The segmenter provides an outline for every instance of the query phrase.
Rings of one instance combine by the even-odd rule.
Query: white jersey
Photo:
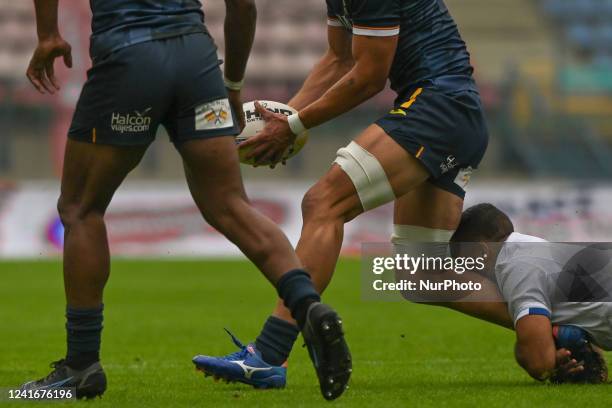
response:
[[[537,314],[548,316],[554,325],[575,325],[587,331],[592,337],[595,343],[606,350],[612,350],[612,302],[573,302],[563,301],[564,286],[575,285],[574,279],[564,279],[564,268],[577,253],[584,249],[585,245],[550,243],[540,238],[516,233],[512,233],[500,249],[495,267],[497,283],[504,298],[508,304],[509,311],[515,323],[524,316]],[[603,289],[612,294],[611,257],[605,256],[605,267],[598,272],[588,276],[599,284],[603,283]]]

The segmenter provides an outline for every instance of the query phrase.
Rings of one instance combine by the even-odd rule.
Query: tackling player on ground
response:
[[[200,2],[196,0],[92,0],[93,26],[91,53],[93,64],[81,94],[69,133],[66,151],[58,210],[65,229],[64,250],[64,278],[67,303],[67,353],[65,358],[53,364],[54,370],[43,379],[24,384],[23,389],[48,389],[58,387],[76,387],[77,398],[99,396],[106,390],[106,377],[99,361],[103,311],[103,291],[110,272],[110,258],[104,219],[105,212],[115,192],[129,172],[138,164],[160,125],[164,126],[182,158],[190,191],[204,218],[240,248],[274,285],[301,328],[316,369],[325,399],[335,399],[343,392],[350,376],[351,359],[338,316],[330,307],[319,303],[320,297],[287,239],[276,225],[251,207],[243,187],[234,137],[244,125],[240,89],[254,34],[256,11],[253,0],[227,0],[225,86],[214,43],[206,29]],[[54,60],[60,56],[71,67],[71,50],[58,31],[58,0],[35,0],[39,43],[26,74],[38,91],[53,93],[59,89],[54,73]],[[258,353],[246,353],[242,359],[246,370],[261,371]]]
[[[507,303],[509,318],[516,333],[515,357],[518,363],[534,378],[541,381],[549,380],[556,383],[605,383],[608,378],[607,366],[601,349],[612,350],[612,279],[610,261],[610,247],[595,246],[591,248],[578,244],[550,243],[540,238],[515,232],[513,224],[507,215],[491,204],[480,204],[466,210],[462,215],[461,222],[451,240],[452,256],[469,257],[486,255],[487,265],[482,272],[499,287],[503,302]],[[576,269],[572,266],[582,266]]]
[[[488,133],[468,51],[455,23],[442,0],[327,0],[329,49],[307,78],[302,88],[288,104],[299,111],[288,118],[257,108],[268,124],[263,132],[242,144],[259,163],[280,162],[286,149],[304,129],[314,128],[347,112],[380,92],[389,80],[398,97],[393,108],[346,147],[339,150],[333,166],[306,194],[302,202],[303,230],[296,251],[312,277],[317,289],[321,292],[327,287],[333,274],[343,240],[343,225],[360,214],[392,201],[395,201],[393,242],[399,245],[411,242],[440,242],[440,251],[446,251],[449,240],[460,221],[465,191],[471,172],[478,167],[487,147]],[[267,321],[252,348],[262,353],[264,361],[280,370],[290,353],[299,331],[287,309],[280,300],[272,315]],[[221,373],[235,380],[250,383],[244,371],[236,365],[232,355],[220,358],[201,356],[196,362],[211,374]],[[483,314],[468,303],[450,303],[452,307],[470,314]],[[493,311],[491,321],[498,314],[507,316],[501,304]]]

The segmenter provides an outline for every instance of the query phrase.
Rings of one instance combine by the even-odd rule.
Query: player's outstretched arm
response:
[[[320,98],[296,114],[287,117],[281,114],[275,114],[267,111],[260,105],[256,104],[256,109],[266,122],[266,126],[262,132],[242,143],[241,148],[251,148],[245,159],[254,159],[255,164],[280,162],[286,149],[294,142],[297,135],[302,133],[306,129],[315,127],[339,116],[365,101],[384,89],[397,48],[398,36],[376,37],[358,35],[353,38],[353,55],[355,63],[352,69],[346,74]]]
[[[354,67],[320,98],[299,112],[299,117],[306,128],[316,127],[349,111],[369,99],[383,90],[386,84],[395,55],[399,36],[376,37],[360,35],[353,36],[352,52],[355,62]]]
[[[72,68],[71,46],[61,37],[58,27],[58,0],[34,0],[36,13],[37,29],[38,38],[39,42],[30,62],[26,75],[35,88],[42,93],[47,92],[51,94],[60,89],[59,85],[54,72],[54,62],[56,58],[62,57],[66,66]]]
[[[555,345],[552,328],[550,320],[547,316],[539,315],[528,315],[518,320],[516,324],[516,335],[517,339],[515,349],[515,356],[518,363],[523,368],[534,378],[540,381],[544,381],[548,379],[557,372],[561,371],[567,374],[575,373],[584,369],[583,365],[572,358],[570,351],[562,348],[557,350]]]
[[[354,65],[354,61],[351,49],[352,41],[352,34],[342,27],[328,26],[328,43],[329,47],[326,53],[314,67],[306,79],[302,87],[294,97],[287,104],[297,110],[301,110],[318,99],[352,69]]]
[[[230,102],[235,110],[236,114],[240,115],[240,127],[244,129],[244,118],[240,91],[243,83],[247,64],[250,54],[255,34],[257,13],[256,6],[254,0],[225,0],[226,4],[226,15],[224,27],[225,43],[225,79],[228,90]]]

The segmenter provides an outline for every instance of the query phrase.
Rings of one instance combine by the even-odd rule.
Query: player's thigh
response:
[[[434,229],[447,230],[455,230],[459,223],[461,217],[463,206],[463,199],[457,195],[441,188],[429,182],[426,182],[409,192],[400,197],[395,201],[394,208],[394,225],[403,225],[416,226]]]
[[[365,130],[355,141],[358,144],[362,147],[380,163],[393,190],[395,197],[399,197],[414,189],[426,181],[431,176],[425,166],[409,152],[402,147],[379,126],[375,124]]]
[[[192,140],[207,139],[239,134],[238,118],[230,105],[218,59],[217,50],[211,37],[207,34],[195,34],[175,38],[170,43],[174,58],[176,75],[172,110],[165,117],[163,123],[169,133],[171,139],[176,146]]]
[[[309,218],[313,214],[320,218],[330,217],[343,219],[349,221],[361,213],[392,201],[399,195],[414,188],[425,181],[429,176],[426,169],[406,151],[396,143],[378,125],[372,125],[346,147],[339,150],[335,161],[331,168],[306,194],[302,205],[305,218]]]
[[[331,169],[309,192],[305,198],[305,205],[314,200],[308,198],[314,197],[316,201],[325,203],[325,207],[329,208],[333,205],[333,211],[329,215],[343,215],[346,222],[362,212],[368,211],[389,202],[422,184],[429,176],[425,167],[409,153],[400,146],[377,125],[372,125],[347,146],[337,151],[337,157]]]
[[[82,216],[92,211],[103,214],[108,206],[115,192],[127,175],[140,161],[146,150],[147,146],[140,146],[122,147],[81,142],[69,139],[66,146],[61,187],[61,194],[58,206],[62,215],[76,217]]]
[[[488,133],[478,94],[470,91],[448,94],[432,89],[419,88],[405,103],[398,104],[396,108],[376,122],[410,157],[412,162],[418,161],[422,169],[427,169],[427,184],[419,185],[418,189],[410,189],[397,194],[399,207],[407,210],[396,212],[396,220],[400,212],[407,223],[412,224],[410,217],[424,221],[421,214],[428,215],[430,219],[439,218],[438,224],[453,225],[465,193],[465,188],[469,182],[472,171],[477,168],[486,150],[488,142]],[[408,214],[419,206],[418,216]]]
[[[206,214],[224,207],[232,200],[237,199],[243,201],[247,199],[241,176],[238,154],[233,136],[221,136],[219,137],[189,140],[176,146],[183,160],[187,180],[193,196],[201,210]]]

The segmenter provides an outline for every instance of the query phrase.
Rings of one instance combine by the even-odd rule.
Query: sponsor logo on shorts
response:
[[[442,172],[442,174],[444,174],[458,166],[458,162],[456,160],[455,156],[451,155],[449,155],[446,160],[446,161],[440,164],[440,168]]]
[[[472,167],[468,167],[466,168],[460,169],[454,181],[454,183],[463,189],[465,189],[469,183],[470,182],[473,171],[474,171]]]
[[[152,120],[150,113],[152,110],[151,106],[143,111],[135,111],[132,113],[125,114],[119,113],[112,113],[111,120],[111,128],[114,132],[125,133],[137,133],[148,132],[150,128]]]
[[[222,129],[232,127],[234,124],[230,106],[229,99],[225,98],[207,103],[196,107],[195,116],[195,130],[207,130]]]

